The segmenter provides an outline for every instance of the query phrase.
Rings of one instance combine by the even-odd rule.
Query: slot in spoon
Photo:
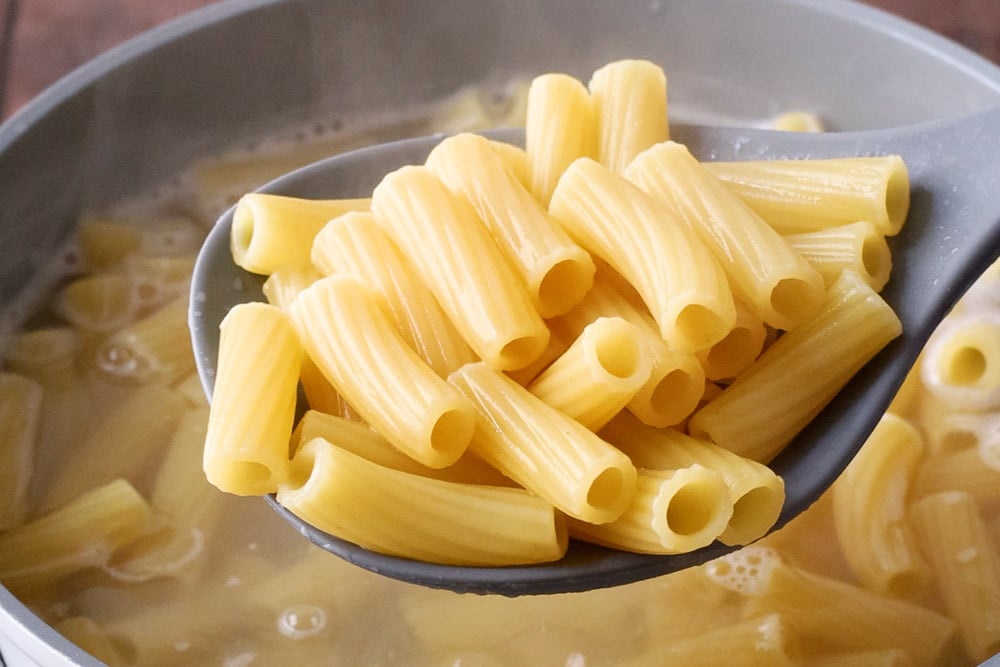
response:
[[[1000,107],[959,118],[903,128],[848,133],[806,134],[724,127],[671,126],[672,139],[685,144],[701,160],[750,160],[846,157],[897,154],[904,158],[910,174],[912,206],[902,232],[889,240],[893,258],[893,277],[881,294],[901,319],[904,331],[853,378],[830,403],[769,465],[786,481],[786,501],[773,531],[802,512],[834,482],[875,427],[933,330],[971,284],[1000,255]],[[697,565],[735,549],[717,542],[691,553],[665,556],[628,553],[572,540],[565,558],[543,566],[463,567],[432,564],[375,553],[316,529],[289,512],[268,495],[267,502],[306,538],[349,562],[382,575],[417,584],[463,592],[515,595],[575,592],[635,582]],[[246,272],[232,262],[229,242],[233,210],[220,217],[200,252],[193,276],[189,320],[198,370],[207,394],[211,396],[218,350],[219,324],[232,305],[262,299],[263,277]],[[308,198],[367,197],[385,174],[405,164],[421,164],[443,134],[384,144],[336,156],[297,170],[264,186],[259,191]],[[491,137],[516,143],[524,141],[520,130],[489,132]]]

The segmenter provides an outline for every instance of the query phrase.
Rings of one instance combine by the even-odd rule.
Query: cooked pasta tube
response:
[[[310,252],[314,237],[327,221],[349,211],[366,210],[371,202],[366,199],[315,200],[260,193],[251,193],[243,196],[237,204],[233,213],[231,248],[234,263],[250,272],[267,275],[282,267],[308,265],[310,261]]]
[[[911,423],[888,412],[881,420],[862,448],[832,487],[834,526],[845,557],[856,577],[869,589],[895,597],[919,599],[925,594],[930,583],[930,574],[906,519],[906,506],[910,493],[911,482],[924,453],[922,435]]]
[[[833,283],[844,269],[853,269],[876,291],[881,291],[890,276],[892,264],[891,254],[883,232],[872,223],[864,221],[807,232],[785,235],[784,239],[821,274],[827,287]]]
[[[563,173],[550,202],[550,212],[578,243],[606,262],[635,287],[658,325],[662,336],[677,351],[691,352],[707,348],[721,340],[732,330],[736,317],[733,297],[725,276],[712,254],[688,227],[674,216],[667,206],[593,160],[581,157]]]
[[[785,498],[783,480],[768,467],[706,441],[694,438],[674,429],[660,429],[649,427],[623,412],[598,433],[626,454],[637,467],[645,469],[674,469],[700,464],[718,473],[727,484],[732,510],[728,523],[718,537],[719,541],[731,546],[748,544],[767,534],[778,518]]]
[[[732,514],[733,508],[727,485],[719,474],[699,464],[671,470],[639,469],[635,495],[625,512],[615,521],[596,525],[569,518],[569,529],[572,536],[586,541],[638,553],[669,554],[685,553],[706,546],[714,541],[725,529]]]
[[[61,291],[58,297],[58,312],[72,325],[83,332],[92,333],[106,333],[124,327],[136,316],[137,306],[133,299],[133,290],[132,281],[125,275],[109,273],[107,274],[96,274],[74,280]]]
[[[445,482],[382,467],[319,438],[302,445],[293,459],[290,477],[278,490],[278,502],[312,525],[374,551],[431,562],[461,565],[507,565],[556,561],[565,553],[568,539],[561,515],[547,502],[523,489]]]
[[[992,409],[1000,406],[1000,319],[993,314],[960,314],[948,320],[934,332],[923,353],[921,367],[921,376],[927,390],[948,407],[962,411],[978,411]]]
[[[28,378],[11,373],[0,373],[0,424],[4,425],[0,433],[0,460],[3,464],[0,468],[0,532],[20,524],[27,514],[28,492],[35,460],[36,442],[41,424],[43,391],[38,383]]]
[[[596,139],[591,97],[582,83],[569,75],[558,73],[550,73],[535,77],[529,86],[525,132],[526,153],[530,166],[532,192],[543,206],[548,206],[551,196],[562,173],[577,158],[594,156]]]
[[[288,463],[288,442],[293,426],[302,348],[287,314],[274,306],[261,303],[245,303],[232,307],[220,325],[219,355],[204,451],[203,467],[208,480],[221,490],[239,495],[261,495],[274,492],[285,476]]]
[[[356,411],[327,378],[322,371],[308,355],[304,355],[301,364],[299,381],[309,407],[329,414],[338,415],[345,418],[363,421]]]
[[[668,642],[657,642],[642,653],[636,661],[625,663],[631,667],[640,667],[646,665],[683,665],[687,667],[714,667],[721,664],[738,664],[744,667],[778,667],[796,665],[796,638],[781,613],[772,613],[759,617],[751,618],[695,635]]]
[[[759,618],[772,613],[780,613],[793,633],[798,637],[803,659],[823,653],[901,648],[928,664],[937,664],[946,651],[955,631],[955,624],[945,616],[913,603],[886,597],[840,580],[815,574],[781,561],[772,550],[750,547],[711,562],[707,567],[710,576],[726,586],[736,583],[733,589],[744,593],[743,618]]]
[[[791,110],[780,113],[771,120],[770,127],[776,130],[795,132],[820,132],[824,131],[824,126],[822,120],[814,113],[805,111]]]
[[[765,463],[769,461],[824,407],[859,369],[901,331],[901,324],[892,309],[854,272],[846,271],[830,289],[819,313],[795,329],[784,334],[772,345],[720,395],[693,415],[688,428],[693,435],[703,437],[744,456]]]
[[[449,381],[476,405],[478,423],[469,449],[479,457],[572,517],[592,523],[606,523],[619,517],[627,508],[635,491],[636,471],[626,456],[580,424],[552,408],[506,376],[480,362],[464,366],[449,377]]]
[[[602,318],[590,323],[567,350],[527,386],[528,390],[543,401],[596,432],[626,405],[647,381],[652,365],[652,359],[640,340],[637,327],[620,318]]]
[[[139,249],[141,240],[140,225],[108,217],[85,216],[79,223],[78,244],[85,265],[95,269],[107,269],[114,266]]]
[[[871,221],[887,236],[895,235],[902,227],[909,209],[910,193],[908,171],[900,156],[884,156],[810,160],[779,160],[705,163],[706,168],[735,192],[768,223],[782,234],[803,232],[848,224],[861,220]]]
[[[48,480],[38,475],[43,469],[35,470],[41,492],[39,506],[45,512],[66,503],[90,488],[122,478],[139,485],[148,477],[181,420],[188,410],[188,400],[174,391],[156,383],[134,389],[109,412],[92,416],[93,403],[89,401],[73,408],[66,418],[69,424],[60,424],[59,436],[72,444],[72,450],[60,450],[60,464],[48,473]],[[81,423],[87,426],[82,434]]]
[[[969,495],[958,490],[925,496],[911,506],[911,519],[922,548],[933,572],[938,592],[949,614],[956,620],[962,641],[969,656],[976,663],[987,660],[1000,651],[1000,554],[974,501]]]
[[[706,379],[714,381],[730,379],[735,377],[752,363],[760,354],[763,349],[768,333],[763,321],[748,309],[741,301],[736,300],[736,322],[732,330],[720,341],[709,348],[698,352],[696,356],[704,371]]]
[[[442,379],[407,345],[370,290],[352,277],[335,274],[322,279],[301,293],[291,309],[292,320],[307,353],[327,378],[363,419],[395,446],[424,465],[440,468],[455,462],[467,448],[474,428],[475,412],[471,403]]]
[[[636,304],[624,294],[617,281],[609,277],[609,269],[598,270],[591,289],[581,302],[567,314],[549,322],[553,335],[577,336],[587,324],[601,317],[616,317],[626,320],[634,326],[643,346],[653,361],[648,379],[627,405],[628,409],[645,423],[655,426],[667,426],[680,423],[696,409],[703,395],[705,384],[705,371],[694,354],[671,349],[660,334],[657,325],[644,307]]]
[[[654,63],[643,60],[620,60],[607,64],[594,72],[588,86],[593,101],[597,139],[596,160],[616,173],[622,173],[636,155],[655,144],[668,140],[667,79],[662,69]]]
[[[299,265],[280,268],[270,274],[262,286],[262,290],[267,302],[287,312],[300,292],[320,278],[321,274],[312,267]]]
[[[76,571],[104,564],[113,552],[157,525],[157,520],[149,504],[126,480],[118,479],[82,494],[52,512],[0,534],[0,582],[16,594],[54,584],[61,578]]]
[[[80,333],[71,327],[59,326],[41,328],[23,332],[15,336],[8,342],[4,358],[4,366],[6,370],[20,374],[35,380],[44,386],[64,388],[69,387],[77,376],[76,363],[83,344]]]
[[[108,377],[128,383],[174,382],[186,376],[195,370],[194,360],[187,320],[188,297],[184,294],[151,314],[117,331],[108,337],[96,352],[96,362],[100,371]]]
[[[365,424],[338,416],[309,409],[303,416],[292,433],[291,450],[293,455],[301,445],[319,437],[345,450],[385,467],[442,480],[498,486],[508,486],[513,483],[495,469],[468,452],[451,465],[441,468],[431,468],[421,464],[392,446],[386,439]]]
[[[426,167],[405,167],[386,176],[374,190],[371,209],[378,223],[409,259],[455,326],[479,357],[501,370],[512,370],[526,366],[542,352],[547,342],[548,332],[531,299],[526,286],[520,282],[485,227],[469,204],[455,195]]]
[[[639,154],[624,172],[627,178],[645,191],[667,203],[677,218],[689,226],[711,252],[728,277],[734,295],[765,323],[782,330],[791,329],[818,310],[825,291],[822,276],[775,231],[734,194],[709,173],[691,154],[686,146],[673,142],[663,142],[651,147]]]
[[[520,184],[530,192],[532,191],[532,181],[531,168],[526,149],[504,141],[490,140],[489,144],[505,165],[515,177]]]
[[[123,263],[122,271],[131,283],[132,300],[139,314],[143,316],[180,296],[189,294],[191,279],[197,255],[193,254],[169,255],[164,256],[137,254],[127,256]]]
[[[572,241],[560,225],[551,218],[529,191],[520,184],[483,136],[465,133],[446,138],[431,151],[426,164],[452,191],[466,199],[473,207],[526,285],[536,308],[543,319],[563,314],[582,299],[592,284],[595,267],[589,253]]]
[[[955,490],[961,490],[973,497],[975,502],[990,505],[1000,502],[1000,471],[985,464],[976,446],[969,446],[953,452],[939,454],[927,459],[920,469],[913,484],[912,494],[914,498]]]
[[[444,377],[465,363],[477,360],[475,354],[453,325],[433,294],[421,280],[410,263],[368,212],[352,212],[331,220],[315,238],[311,256],[314,264],[325,276],[334,273],[353,275],[382,299],[402,337],[437,374]]]
[[[125,583],[140,583],[163,577],[178,577],[190,582],[197,577],[201,566],[206,563],[205,539],[212,534],[225,497],[210,485],[201,469],[201,464],[207,432],[209,409],[205,407],[189,410],[183,417],[174,432],[156,472],[149,495],[149,503],[165,519],[163,528],[141,537],[119,551],[102,567],[103,571],[117,581]]]

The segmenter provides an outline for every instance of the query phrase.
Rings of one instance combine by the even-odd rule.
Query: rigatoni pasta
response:
[[[551,505],[523,489],[452,483],[385,468],[316,438],[300,447],[293,460],[289,480],[278,489],[277,501],[313,525],[380,552],[435,562],[466,565],[486,565],[546,562],[559,559],[566,550],[567,538],[561,516]]]
[[[221,324],[220,349],[203,459],[204,471],[210,482],[222,490],[239,495],[258,495],[274,492],[285,476],[289,458],[288,441],[293,428],[297,380],[303,351],[287,314],[273,306],[257,303],[239,305],[231,309]]]
[[[460,332],[479,357],[502,370],[524,367],[542,352],[547,341],[548,332],[530,297],[526,286],[519,281],[470,204],[455,195],[426,167],[411,166],[402,168],[386,176],[373,191],[372,210],[376,220],[408,258]]]
[[[668,140],[669,132],[667,117],[667,79],[662,69],[654,63],[644,60],[619,60],[605,65],[594,72],[588,85],[593,105],[597,139],[595,159],[615,173],[623,173],[635,156],[650,146]]]
[[[449,377],[449,381],[476,405],[477,425],[470,447],[471,451],[525,487],[541,496],[570,516],[592,523],[604,523],[614,520],[625,511],[635,491],[636,470],[625,455],[581,425],[543,402],[502,374],[481,362],[464,366]]]
[[[824,284],[818,272],[751,209],[716,179],[691,155],[686,146],[673,142],[662,142],[639,153],[624,172],[626,177],[645,191],[668,203],[676,217],[690,228],[711,252],[728,277],[734,295],[764,322],[778,329],[791,329],[818,310],[824,294]]]
[[[807,322],[780,337],[766,352],[715,399],[695,413],[690,422],[691,434],[707,437],[714,442],[754,460],[768,462],[803,428],[859,369],[901,331],[900,322],[890,307],[856,274],[848,271],[830,288],[820,312]]]
[[[732,292],[718,263],[701,241],[660,202],[593,160],[580,158],[567,168],[554,191],[548,210],[578,242],[610,265],[636,288],[659,327],[661,335],[673,348],[683,352],[695,352],[717,343],[733,328],[736,316]]]
[[[765,220],[780,233],[798,233],[848,224],[861,220],[872,221],[885,235],[892,236],[899,232],[908,213],[910,200],[909,178],[905,163],[899,156],[881,156],[809,160],[786,160],[706,163],[706,168],[735,192]]]
[[[0,532],[20,524],[28,512],[28,492],[35,461],[35,452],[41,417],[43,392],[41,386],[33,380],[11,373],[0,373],[0,424],[4,425],[0,433],[0,460],[3,464],[0,468]]]

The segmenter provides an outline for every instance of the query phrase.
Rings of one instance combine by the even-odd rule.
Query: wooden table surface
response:
[[[6,117],[63,74],[129,37],[188,11],[209,4],[212,0],[0,0],[0,118]],[[865,0],[869,4],[902,16],[955,40],[995,62],[1000,63],[1000,0]]]

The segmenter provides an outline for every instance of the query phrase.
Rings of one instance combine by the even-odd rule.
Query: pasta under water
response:
[[[15,331],[4,344],[0,415],[16,414],[17,432],[0,437],[0,451],[21,453],[0,478],[18,477],[16,493],[0,492],[0,581],[60,633],[110,666],[402,664],[419,666],[720,664],[805,665],[974,665],[1000,650],[1000,594],[996,590],[1000,521],[1000,469],[996,457],[1000,411],[994,397],[994,344],[985,332],[1000,315],[1000,268],[986,273],[937,334],[891,409],[893,426],[876,430],[858,463],[881,461],[898,433],[911,434],[904,473],[881,465],[854,470],[867,492],[835,501],[832,492],[780,530],[717,561],[649,581],[579,594],[518,598],[465,596],[394,582],[334,558],[298,537],[264,504],[218,492],[200,470],[209,410],[192,367],[177,362],[176,338],[149,335],[150,320],[172,335],[186,314],[170,302],[184,291],[180,268],[192,249],[191,228],[205,229],[236,193],[318,156],[401,135],[400,124],[307,128],[293,144],[213,159],[171,180],[191,189],[175,192],[171,185],[105,214],[82,218],[79,252],[39,325]],[[597,260],[596,285],[614,284],[620,308],[579,304],[546,324],[556,333],[545,348],[551,362],[568,350],[585,325],[572,319],[583,311],[632,323],[630,353],[684,373],[684,397],[661,410],[648,389],[643,410],[636,397],[594,436],[610,440],[649,430],[661,434],[622,445],[645,488],[663,489],[676,475],[669,470],[708,468],[707,459],[730,460],[728,471],[692,488],[690,496],[724,497],[731,511],[666,522],[674,536],[693,536],[710,524],[734,545],[757,539],[761,528],[755,520],[737,521],[739,489],[763,487],[752,516],[771,510],[780,487],[760,463],[723,454],[685,433],[696,406],[726,393],[727,372],[712,370],[709,384],[695,354],[643,343],[657,326],[641,298]],[[369,428],[317,368],[302,364],[329,414],[312,411],[297,431],[275,445],[289,467],[274,476],[290,490],[304,478],[291,457],[303,447],[313,453],[326,438],[351,440],[349,462],[368,457],[407,476],[427,476],[417,487],[482,483],[530,509],[557,554],[575,529],[492,468],[470,446],[451,466],[432,468],[410,458]],[[527,85],[514,85],[508,90],[467,92],[404,125],[407,132],[539,123],[526,108]],[[566,154],[595,157],[598,142],[585,140],[607,113],[591,112],[565,132],[572,148],[544,147],[544,155],[498,149],[520,182],[552,192],[552,173],[532,176],[530,165],[569,165]],[[890,531],[906,525],[906,547],[921,558],[920,577],[894,577],[892,586],[872,574],[878,563],[900,563]],[[272,274],[273,308],[291,308],[303,286],[319,273]],[[145,372],[122,376],[101,365],[110,343],[133,351]],[[688,459],[662,457],[652,446],[680,435]],[[575,91],[570,108],[587,108],[587,87],[548,83]],[[841,212],[852,206],[842,197],[836,226],[866,219]],[[846,187],[880,170],[870,166],[850,172]],[[521,371],[489,368],[491,374],[519,383]],[[766,350],[785,335],[767,328],[761,348]],[[610,502],[615,480],[588,500]],[[608,521],[605,536],[637,533]],[[815,217],[794,233],[817,233]],[[535,89],[550,110],[555,104],[543,87]],[[434,375],[443,379],[456,370],[443,363]],[[582,374],[573,352],[562,363]],[[524,385],[541,373],[523,371]],[[873,285],[859,273],[856,284]]]

